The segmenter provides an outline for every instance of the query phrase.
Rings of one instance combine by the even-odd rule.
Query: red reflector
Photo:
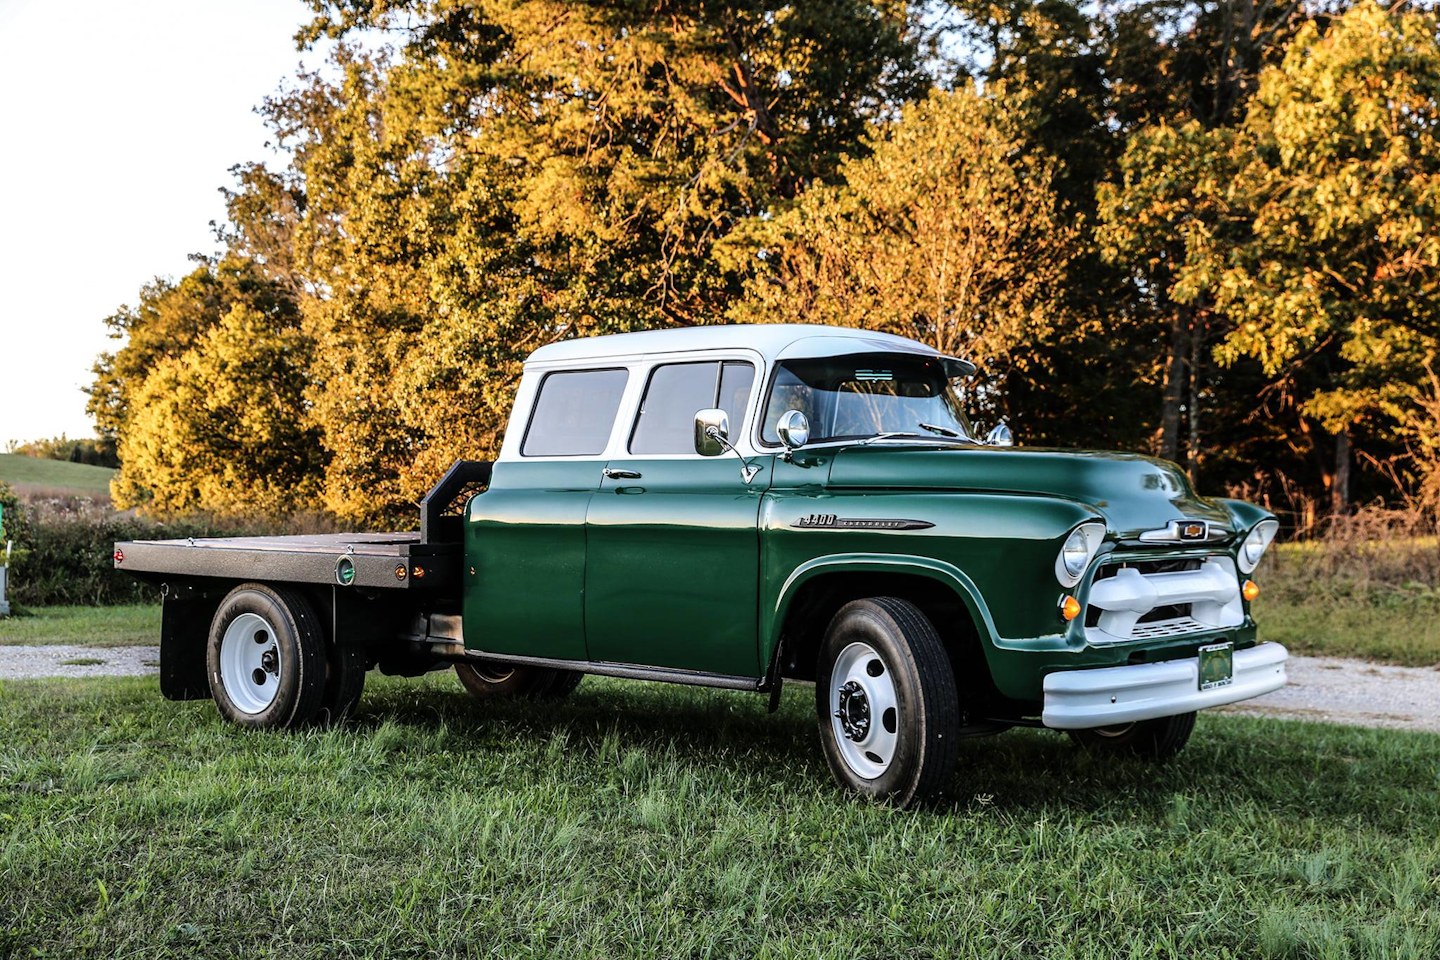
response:
[[[123,562],[124,558],[124,554],[122,550],[118,549],[114,553],[114,559],[116,563]]]

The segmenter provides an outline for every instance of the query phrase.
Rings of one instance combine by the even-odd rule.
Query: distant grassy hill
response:
[[[108,496],[110,480],[116,471],[110,468],[10,454],[0,454],[0,480],[19,487],[88,496]]]

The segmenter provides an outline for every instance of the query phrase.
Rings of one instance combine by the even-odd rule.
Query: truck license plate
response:
[[[1203,691],[1225,686],[1233,683],[1233,662],[1234,644],[1229,642],[1201,646],[1198,650],[1199,678],[1199,689]]]

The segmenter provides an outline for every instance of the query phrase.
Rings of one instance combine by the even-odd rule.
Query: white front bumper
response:
[[[1199,689],[1198,658],[1051,673],[1044,678],[1043,725],[1058,729],[1080,729],[1107,726],[1174,715],[1248,699],[1274,691],[1286,684],[1287,649],[1278,643],[1268,642],[1234,653],[1232,684],[1204,691]]]

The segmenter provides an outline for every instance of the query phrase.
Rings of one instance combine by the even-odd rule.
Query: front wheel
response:
[[[958,696],[950,660],[934,627],[915,605],[896,598],[874,598],[847,603],[832,619],[822,644],[817,672],[816,701],[821,740],[829,767],[841,786],[864,796],[889,800],[902,808],[920,803],[944,789],[952,776],[957,756],[960,720]]]
[[[1154,761],[1166,761],[1176,754],[1187,744],[1195,725],[1197,716],[1195,712],[1113,726],[1069,731],[1071,738],[1089,752],[1114,755],[1126,755]]]

